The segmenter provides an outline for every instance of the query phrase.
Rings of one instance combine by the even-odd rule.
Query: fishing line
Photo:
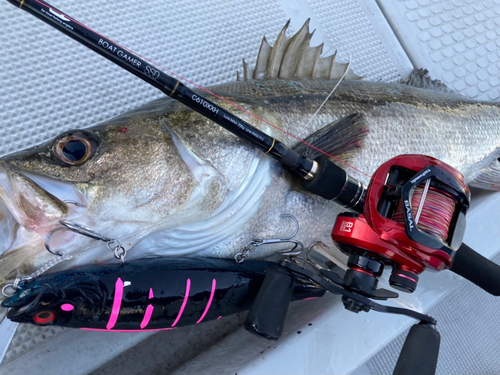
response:
[[[316,111],[308,121],[304,127],[307,128],[309,125],[320,111],[333,94],[337,88],[346,76],[350,68],[352,59],[352,55],[350,49],[349,50],[349,59],[344,72],[343,74],[337,83],[333,88],[329,94],[321,104]],[[334,48],[332,47],[325,53],[325,57],[328,57],[328,53]],[[337,54],[337,51],[334,53]]]
[[[236,116],[192,90],[172,76],[176,77],[236,108],[326,156],[339,162],[365,176],[372,179],[372,176],[265,120],[232,102],[170,70],[105,37],[41,0],[7,0],[12,4],[26,11],[75,40],[155,87],[167,95],[173,98],[246,141],[253,146],[268,154],[298,175],[303,178],[303,185],[305,189],[329,199],[336,199],[341,205],[348,205],[351,198],[346,190],[348,184],[357,191],[364,185],[351,177],[345,180],[347,185],[343,186],[338,183],[336,188],[325,189],[320,186],[328,180],[330,174],[338,174],[341,180],[345,179],[343,170],[327,159],[312,160],[305,156],[300,154],[280,141]],[[333,196],[333,191],[340,195]],[[173,76],[163,73],[168,72]],[[383,181],[377,181],[383,185]]]
[[[445,241],[448,237],[450,225],[455,211],[456,201],[450,196],[443,191],[430,187],[427,192],[424,183],[415,188],[411,201],[412,212],[417,226],[420,230]],[[404,215],[403,200],[400,200],[392,219],[399,223],[405,224]]]

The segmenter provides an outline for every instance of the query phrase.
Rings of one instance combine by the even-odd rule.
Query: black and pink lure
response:
[[[197,324],[250,309],[268,270],[281,266],[273,262],[248,260],[239,265],[232,260],[181,258],[159,258],[141,260],[127,263],[123,266],[113,265],[99,265],[85,266],[62,272],[45,275],[21,284],[17,292],[2,303],[4,307],[10,308],[7,317],[15,322],[39,325],[54,325],[91,330],[114,331],[128,331],[168,330],[176,327]],[[322,296],[326,291],[307,280],[295,279],[292,300],[297,300]]]

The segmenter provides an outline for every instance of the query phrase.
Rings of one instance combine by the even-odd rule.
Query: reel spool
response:
[[[412,293],[416,288],[419,274],[426,268],[437,270],[449,269],[452,265],[455,253],[462,243],[465,230],[465,215],[470,203],[470,192],[461,173],[452,167],[432,157],[420,155],[401,155],[386,162],[374,173],[367,191],[363,214],[343,213],[338,216],[332,232],[332,238],[341,250],[349,255],[348,268],[344,282],[345,286],[366,296],[374,298],[379,277],[385,265],[391,265],[393,269],[389,282],[395,289]],[[351,280],[346,283],[347,276]]]

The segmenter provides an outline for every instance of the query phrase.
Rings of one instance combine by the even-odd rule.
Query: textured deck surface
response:
[[[377,0],[415,67],[428,69],[434,77],[438,78],[451,88],[469,97],[484,100],[499,100],[500,93],[500,0],[455,0],[451,1],[433,0],[413,0],[407,1]]]

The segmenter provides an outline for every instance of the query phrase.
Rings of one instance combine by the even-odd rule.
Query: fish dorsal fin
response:
[[[445,84],[438,80],[432,80],[428,73],[428,70],[420,68],[421,69],[414,69],[406,79],[401,81],[400,83],[420,88],[429,89],[446,93],[458,94],[453,90],[446,86]]]
[[[325,57],[320,57],[323,50],[323,44],[315,47],[310,47],[310,42],[314,32],[309,32],[309,18],[302,27],[295,35],[289,38],[285,35],[291,21],[288,21],[278,36],[273,46],[268,43],[264,35],[261,45],[254,70],[250,68],[247,63],[243,59],[243,76],[237,71],[237,80],[292,79],[340,79],[348,69],[349,65],[336,62],[336,52],[332,55]],[[364,78],[348,70],[345,79],[361,79]]]

